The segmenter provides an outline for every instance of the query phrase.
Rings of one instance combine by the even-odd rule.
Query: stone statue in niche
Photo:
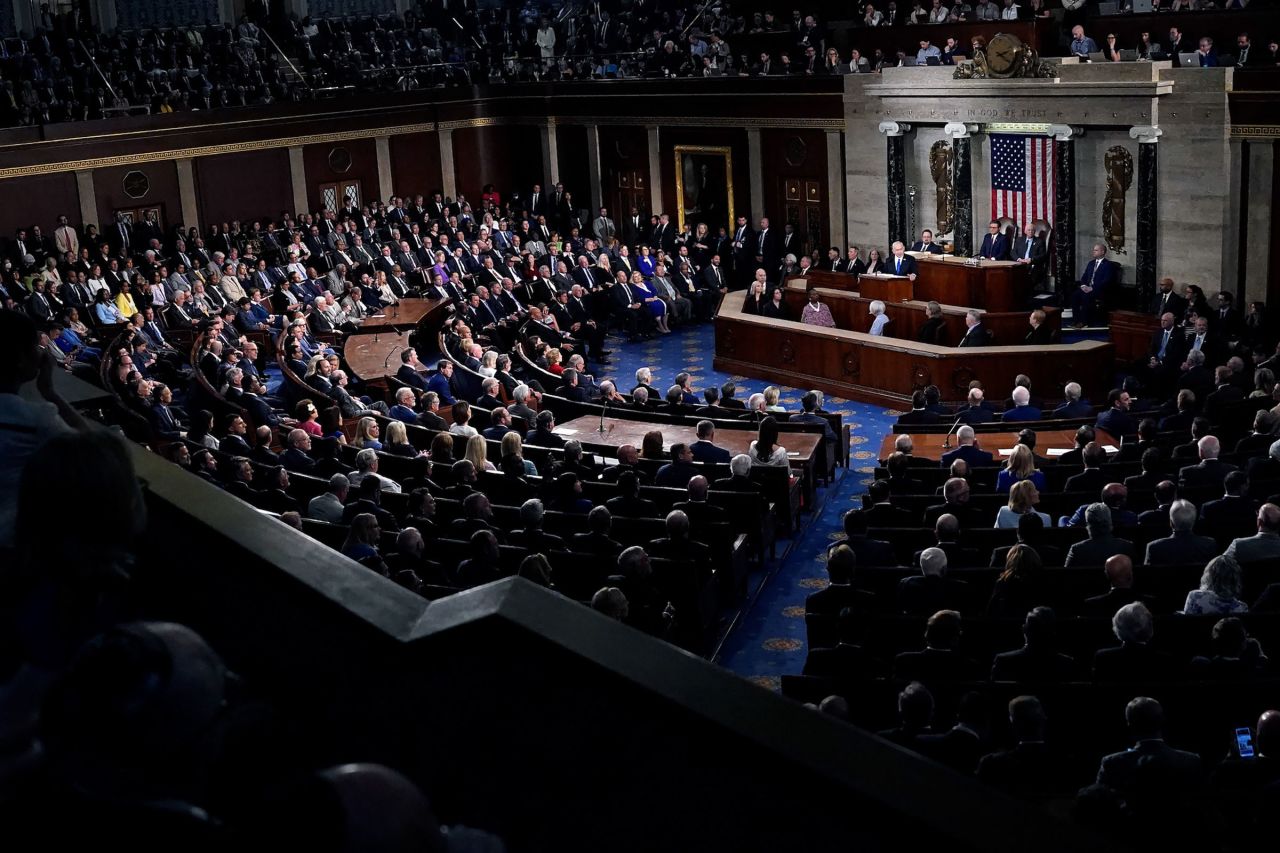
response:
[[[955,210],[955,197],[952,172],[952,153],[949,143],[941,139],[930,146],[929,159],[931,175],[936,187],[936,230],[938,234],[950,233],[953,229]]]
[[[1104,166],[1106,173],[1106,188],[1102,211],[1102,227],[1105,240],[1111,250],[1120,253],[1125,253],[1126,215],[1126,196],[1132,182],[1133,170],[1133,157],[1125,147],[1117,145],[1108,149],[1104,156]]]

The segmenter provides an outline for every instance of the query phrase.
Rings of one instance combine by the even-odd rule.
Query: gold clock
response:
[[[992,37],[985,50],[988,77],[1007,78],[1017,76],[1023,64],[1026,52],[1024,44],[1015,36],[1004,33],[999,33]]]

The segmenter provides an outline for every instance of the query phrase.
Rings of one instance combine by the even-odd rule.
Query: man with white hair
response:
[[[414,390],[405,386],[396,390],[395,399],[396,403],[389,411],[389,417],[407,424],[416,424],[418,420],[418,414],[414,408],[416,402]]]
[[[648,367],[641,367],[635,371],[635,376],[636,388],[644,387],[649,392],[649,396],[654,396],[652,384],[653,377],[652,370]],[[635,389],[633,387],[632,393],[633,397]]]
[[[1020,385],[1013,389],[1011,396],[1014,406],[1003,413],[1003,422],[1040,420],[1042,416],[1042,410],[1030,405],[1030,392],[1028,388]]]
[[[756,392],[750,395],[747,402],[746,411],[746,415],[740,416],[740,420],[758,421],[768,414],[767,408],[766,399],[763,393]]]
[[[1133,602],[1118,609],[1112,619],[1112,629],[1121,646],[1101,649],[1095,653],[1093,664],[1094,680],[1112,682],[1129,681],[1143,683],[1160,680],[1174,674],[1176,661],[1152,648],[1151,643],[1154,631],[1153,617],[1146,605],[1140,602]]]
[[[750,456],[746,454],[737,454],[730,461],[730,477],[722,478],[715,481],[712,486],[713,490],[719,491],[758,492],[759,488],[751,478],[752,465]]]
[[[964,586],[947,580],[948,564],[947,556],[941,548],[929,547],[921,553],[919,563],[922,574],[904,578],[899,581],[896,593],[898,607],[901,612],[912,615],[931,615],[939,610],[952,609],[963,602]]]
[[[975,432],[971,426],[965,424],[957,429],[956,436],[958,446],[942,455],[940,466],[948,469],[956,459],[963,459],[970,468],[977,467],[988,467],[994,464],[994,458],[992,453],[981,450],[977,442]]]
[[[1216,491],[1221,489],[1228,474],[1237,470],[1237,466],[1222,461],[1218,458],[1221,450],[1219,439],[1212,435],[1204,435],[1197,443],[1197,449],[1200,460],[1199,464],[1182,467],[1179,473],[1179,485],[1182,490],[1190,488],[1205,487]]]
[[[526,404],[532,393],[527,384],[522,383],[517,385],[512,392],[513,404],[508,409],[511,415],[522,418],[531,428],[534,423],[538,413]]]
[[[373,478],[377,480],[382,491],[400,494],[401,488],[398,483],[377,473],[379,464],[376,451],[371,448],[366,448],[359,451],[356,456],[356,470],[348,475],[349,485],[357,487],[367,478]]]
[[[1263,560],[1280,560],[1280,507],[1273,503],[1265,503],[1258,511],[1256,518],[1257,524],[1257,532],[1254,536],[1234,539],[1226,550],[1226,554],[1235,558],[1238,563],[1245,564],[1256,563]]]
[[[1195,505],[1186,500],[1177,500],[1169,508],[1169,517],[1172,534],[1168,537],[1152,541],[1146,546],[1145,565],[1177,565],[1191,563],[1205,563],[1217,556],[1221,550],[1213,538],[1194,534],[1193,529],[1199,516]]]
[[[957,347],[978,347],[991,345],[991,336],[982,322],[982,312],[976,309],[969,309],[965,315],[965,320],[967,331]]]
[[[1093,413],[1092,406],[1086,401],[1082,400],[1082,389],[1078,382],[1068,382],[1063,389],[1064,402],[1054,409],[1051,415],[1055,418],[1080,418],[1091,417]]]

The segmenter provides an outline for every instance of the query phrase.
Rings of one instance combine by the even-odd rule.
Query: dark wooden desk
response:
[[[858,277],[857,282],[859,293],[868,300],[880,300],[889,303],[897,303],[911,301],[914,296],[912,283],[909,278],[902,276],[873,274],[869,275],[865,274]]]
[[[1117,361],[1128,364],[1146,358],[1152,335],[1160,328],[1159,318],[1152,314],[1118,310],[1114,310],[1109,313],[1110,338],[1115,346],[1115,357]]]
[[[918,257],[919,272],[914,287],[914,296],[917,300],[959,305],[994,312],[1020,311],[1028,307],[1032,289],[1029,265],[1007,261],[979,261],[978,266],[971,265],[963,258]]]
[[[940,460],[943,454],[959,445],[953,433],[950,437],[950,448],[944,447],[946,436],[942,434],[909,433],[913,443],[912,455],[922,458]],[[1045,457],[1050,449],[1070,450],[1075,446],[1075,429],[1059,430],[1037,430],[1036,454]],[[1003,466],[1005,459],[999,455],[999,450],[1014,447],[1018,441],[1018,432],[982,433],[975,438],[980,448],[994,454],[996,464]],[[895,442],[899,435],[889,434],[883,439],[878,459],[886,459],[895,449]],[[1098,429],[1096,441],[1100,444],[1109,444],[1119,447],[1120,443],[1104,431]]]
[[[960,401],[966,397],[969,383],[977,378],[993,389],[1008,389],[1017,374],[1027,374],[1042,394],[1053,398],[1068,381],[1078,381],[1087,388],[1108,388],[1114,348],[1107,342],[1083,341],[1067,345],[1032,346],[946,347],[743,314],[741,308],[746,293],[739,291],[725,296],[715,320],[715,370],[744,374],[802,388],[816,388],[839,396],[903,408],[914,390],[937,384],[945,401]]]
[[[361,332],[378,330],[399,329],[407,330],[416,326],[423,318],[442,305],[447,306],[451,300],[412,298],[405,298],[397,305],[384,308],[381,316],[367,317],[360,327]]]
[[[838,327],[852,331],[865,332],[869,330],[872,318],[869,312],[870,299],[866,293],[819,287],[820,298],[829,308]],[[914,341],[926,318],[926,303],[919,301],[886,302],[886,315],[891,319],[886,331],[889,337]],[[1028,311],[1008,313],[985,313],[983,321],[997,345],[1021,344],[1030,330]],[[956,344],[961,340],[966,330],[964,319],[966,309],[959,306],[941,305],[946,329],[945,343]],[[798,317],[807,299],[806,290],[813,281],[811,277],[790,279],[784,298],[793,315]],[[1060,332],[1061,310],[1050,305],[1044,309],[1046,316],[1045,322],[1056,336]],[[836,274],[836,284],[844,284],[838,279],[851,277]]]

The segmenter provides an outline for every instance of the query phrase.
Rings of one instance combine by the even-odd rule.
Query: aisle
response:
[[[805,657],[804,598],[825,584],[825,550],[831,540],[841,535],[841,516],[857,504],[871,476],[876,449],[885,434],[891,430],[894,417],[885,408],[828,396],[823,406],[829,411],[840,412],[851,429],[851,469],[838,469],[836,480],[826,489],[818,489],[817,504],[822,509],[816,516],[806,515],[799,540],[779,542],[780,564],[769,566],[775,573],[750,610],[740,620],[724,644],[719,663],[739,674],[776,691],[782,674],[800,673]],[[703,324],[646,342],[625,344],[611,338],[613,364],[597,372],[596,378],[615,378],[622,389],[634,386],[634,371],[647,366],[654,372],[653,386],[664,391],[681,370],[689,372],[696,391],[732,379],[738,386],[736,397],[743,400],[773,383],[756,378],[719,373],[712,368],[715,341],[711,324]],[[800,396],[807,390],[780,386],[782,404],[792,411],[800,410]],[[789,548],[783,560],[783,548]]]

